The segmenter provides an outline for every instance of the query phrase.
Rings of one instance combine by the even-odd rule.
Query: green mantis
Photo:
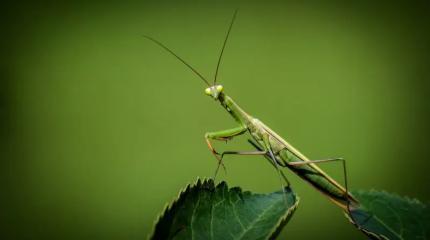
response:
[[[337,205],[347,212],[359,203],[348,191],[347,185],[345,160],[340,158],[317,160],[310,160],[280,136],[261,121],[244,111],[231,97],[227,95],[222,85],[217,84],[217,76],[223,53],[237,13],[237,10],[233,16],[219,56],[213,83],[212,84],[189,64],[167,47],[155,39],[148,36],[144,36],[166,50],[173,55],[195,73],[207,86],[205,93],[220,104],[233,118],[237,124],[235,128],[213,132],[206,132],[205,139],[210,150],[217,160],[218,164],[215,173],[216,176],[221,165],[224,168],[223,159],[226,155],[261,155],[268,159],[270,163],[274,166],[281,178],[288,184],[290,184],[280,168],[288,168],[326,196]],[[212,141],[227,141],[235,137],[247,133],[254,139],[249,141],[255,149],[251,151],[230,151],[218,152],[213,146]],[[345,187],[337,182],[316,165],[316,164],[338,161],[343,164]]]

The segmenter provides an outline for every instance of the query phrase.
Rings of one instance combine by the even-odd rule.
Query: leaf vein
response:
[[[259,214],[257,218],[252,221],[241,234],[237,239],[242,239],[247,232],[248,231],[259,221],[262,217],[263,216],[268,212],[273,209],[275,205],[276,207],[276,204],[272,203],[272,206],[269,207],[264,210]]]
[[[194,233],[193,226],[194,218],[196,210],[198,207],[200,203],[200,195],[198,195],[197,201],[195,206],[193,210],[193,212],[191,216],[190,226],[191,228],[191,240],[194,239]]]

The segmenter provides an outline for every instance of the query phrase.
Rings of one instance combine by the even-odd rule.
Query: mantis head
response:
[[[214,100],[218,100],[218,98],[220,94],[223,90],[223,86],[221,85],[214,85],[205,89],[205,94],[211,96]]]

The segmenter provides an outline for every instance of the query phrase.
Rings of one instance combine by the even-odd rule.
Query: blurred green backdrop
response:
[[[234,127],[235,123],[220,106],[204,95],[204,85],[187,69],[167,53],[140,35],[148,34],[164,42],[210,78],[213,74],[218,54],[233,11],[239,6],[240,11],[224,56],[219,77],[227,92],[250,113],[263,121],[311,158],[345,157],[348,161],[349,181],[352,189],[381,189],[426,200],[430,199],[427,149],[429,141],[429,54],[430,38],[427,24],[430,19],[428,2],[378,4],[360,1],[353,3],[331,2],[319,3],[287,2],[153,1],[133,3],[81,2],[63,3],[14,3],[2,7],[0,114],[1,239],[144,239],[149,233],[156,216],[183,186],[201,176],[212,176],[216,164],[203,139],[204,132]],[[295,190],[301,198],[299,209],[282,233],[282,238],[297,239],[319,238],[364,239],[347,221],[337,207],[295,176],[287,172]],[[274,171],[261,157],[231,157],[226,160],[227,172],[219,177],[231,185],[258,192],[270,192],[280,189],[278,178]],[[249,149],[244,137],[227,144],[216,144],[219,149]],[[322,168],[341,181],[341,165],[329,164]]]

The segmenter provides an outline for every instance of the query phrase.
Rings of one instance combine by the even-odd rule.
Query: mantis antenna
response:
[[[238,10],[239,9],[236,9],[233,15],[228,31],[225,39],[219,56],[218,61],[216,68],[214,79],[214,84],[212,85],[216,85],[217,77],[219,68],[223,54],[227,41],[229,37],[230,32],[234,23]]]
[[[157,40],[149,36],[145,35],[142,36],[150,40],[158,45],[167,51],[174,56],[184,64],[190,69],[198,76],[209,86],[211,86],[209,82],[195,69],[189,64],[175,53],[163,44]]]

